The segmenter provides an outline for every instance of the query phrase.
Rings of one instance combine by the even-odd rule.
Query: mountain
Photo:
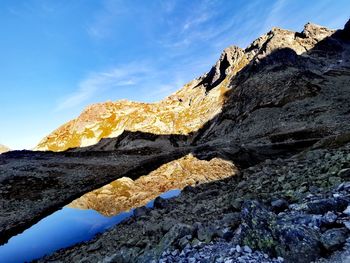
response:
[[[88,146],[95,144],[103,138],[117,137],[125,131],[137,131],[158,134],[178,134],[187,135],[196,131],[220,112],[224,102],[225,94],[228,90],[227,86],[229,79],[233,77],[238,71],[248,63],[248,60],[242,56],[244,50],[233,46],[224,50],[219,60],[213,68],[206,74],[192,81],[175,93],[157,103],[142,103],[123,100],[115,102],[98,103],[87,107],[78,118],[74,119],[63,125],[42,140],[35,149],[40,150],[62,151],[71,148]]]
[[[234,136],[238,140],[242,140],[242,136],[249,135],[255,137],[264,129],[268,134],[273,129],[282,133],[286,130],[299,130],[311,123],[307,120],[302,123],[299,115],[294,116],[294,121],[269,118],[271,122],[282,121],[286,123],[283,130],[277,122],[271,125],[266,122],[256,122],[251,118],[266,118],[267,115],[259,116],[249,116],[249,121],[244,119],[253,111],[257,113],[265,111],[274,107],[277,115],[283,114],[279,110],[291,102],[297,101],[301,103],[303,98],[314,96],[325,82],[325,78],[332,78],[331,75],[347,63],[346,57],[347,53],[323,57],[321,53],[330,53],[326,48],[331,47],[336,54],[341,46],[335,38],[329,38],[335,31],[308,22],[301,33],[275,28],[255,41],[245,49],[234,46],[225,49],[217,62],[208,73],[194,80],[172,95],[157,103],[142,103],[126,101],[108,102],[91,105],[84,110],[79,117],[63,125],[42,140],[36,148],[38,150],[62,151],[71,148],[87,146],[96,144],[100,139],[117,137],[125,131],[137,131],[158,134],[178,134],[187,135],[202,130],[196,136],[195,140],[207,138]],[[328,76],[321,76],[325,71],[329,71]],[[258,90],[256,87],[257,82],[262,83]],[[232,129],[237,124],[244,127]],[[306,106],[298,105],[298,111]],[[262,123],[265,127],[256,127]],[[273,80],[273,87],[269,86]],[[249,132],[242,132],[246,128]],[[240,77],[235,78],[238,72]],[[328,102],[331,108],[333,103]],[[281,67],[286,68],[283,72]]]
[[[223,94],[228,90],[224,85],[220,85],[211,90],[208,94],[203,86],[198,86],[199,80],[194,80],[176,93],[157,103],[141,103],[124,100],[115,102],[98,103],[90,106],[85,109],[78,118],[74,119],[63,125],[42,140],[36,148],[36,150],[41,150],[62,151],[71,148],[89,146],[97,143],[101,138],[116,137],[126,131],[138,131],[156,134],[188,134],[200,128],[204,123],[218,114],[223,103]]]
[[[161,192],[173,188],[183,188],[179,197],[167,200],[156,198],[153,210],[145,207],[136,208],[133,216],[88,241],[65,248],[43,258],[39,262],[55,261],[114,262],[259,262],[349,262],[350,248],[350,91],[350,20],[342,30],[332,30],[308,22],[300,33],[274,28],[244,49],[233,46],[224,50],[218,61],[207,73],[191,82],[178,92],[158,103],[150,104],[129,102],[101,103],[93,106],[76,119],[58,129],[42,141],[38,148],[46,151],[11,152],[0,155],[0,195],[2,216],[0,220],[0,242],[5,242],[11,237],[64,205],[85,209],[95,209],[108,216],[124,209],[144,204]],[[177,118],[180,113],[185,117]]]
[[[0,144],[0,154],[6,152],[10,151],[10,149],[9,148],[5,146]]]

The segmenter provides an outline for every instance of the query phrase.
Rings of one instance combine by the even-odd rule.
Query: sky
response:
[[[8,146],[13,149],[31,149],[45,136],[69,120],[75,118],[88,105],[93,103],[123,99],[147,102],[158,101],[176,91],[184,84],[208,71],[218,58],[223,49],[231,45],[236,45],[244,48],[255,39],[275,26],[301,32],[305,23],[312,22],[336,29],[341,28],[350,17],[350,0],[344,0],[192,0],[73,0],[0,0],[0,143]]]

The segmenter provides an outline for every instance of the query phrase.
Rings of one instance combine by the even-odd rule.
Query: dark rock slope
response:
[[[349,211],[345,211],[350,203],[350,142],[337,144],[331,149],[320,149],[308,150],[289,158],[272,160],[268,159],[257,165],[242,170],[239,176],[193,188],[185,188],[180,197],[156,203],[156,208],[144,211],[91,241],[56,253],[43,259],[42,262],[53,260],[68,262],[76,261],[91,262],[150,262],[154,260],[165,262],[273,262],[272,258],[283,257],[286,262],[309,262],[323,256],[325,257],[342,248],[350,239],[349,231],[350,223]],[[249,246],[244,253],[244,246]],[[237,244],[242,248],[237,250]]]
[[[54,209],[63,205],[81,194],[124,175],[136,177],[162,164],[191,152],[198,158],[209,159],[216,156],[233,161],[241,170],[240,175],[194,188],[188,186],[178,198],[161,202],[152,210],[143,209],[132,218],[88,242],[55,253],[42,261],[86,262],[226,262],[309,262],[323,257],[322,262],[329,260],[344,262],[349,259],[349,235],[350,130],[350,21],[342,30],[335,31],[309,23],[301,33],[274,28],[272,31],[256,40],[246,49],[230,48],[225,51],[216,66],[199,81],[209,90],[225,79],[229,88],[222,111],[199,131],[187,136],[158,136],[142,133],[126,133],[119,138],[102,140],[98,145],[63,153],[9,153],[0,156],[0,179],[1,209],[0,234],[3,240]]]

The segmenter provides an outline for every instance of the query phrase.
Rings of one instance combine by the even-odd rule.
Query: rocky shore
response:
[[[328,258],[336,250],[346,249],[343,253],[348,253],[350,214],[350,143],[331,149],[315,149],[301,153],[287,159],[267,160],[255,166],[242,170],[240,175],[223,180],[195,187],[186,187],[178,198],[167,200],[157,199],[154,209],[139,208],[133,217],[90,241],[56,253],[43,259],[42,262],[52,261],[111,262],[195,262],[310,262],[322,257]]]

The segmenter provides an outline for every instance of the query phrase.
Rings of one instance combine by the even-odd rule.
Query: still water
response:
[[[25,262],[40,258],[62,248],[68,247],[80,242],[90,240],[97,234],[105,231],[109,228],[132,216],[134,208],[129,211],[120,213],[117,215],[110,217],[102,215],[96,211],[90,209],[86,210],[64,207],[43,219],[22,233],[11,238],[8,242],[0,247],[0,263]],[[177,189],[160,194],[161,198],[171,198],[179,195],[181,191]],[[154,199],[147,203],[146,207],[153,208]]]

